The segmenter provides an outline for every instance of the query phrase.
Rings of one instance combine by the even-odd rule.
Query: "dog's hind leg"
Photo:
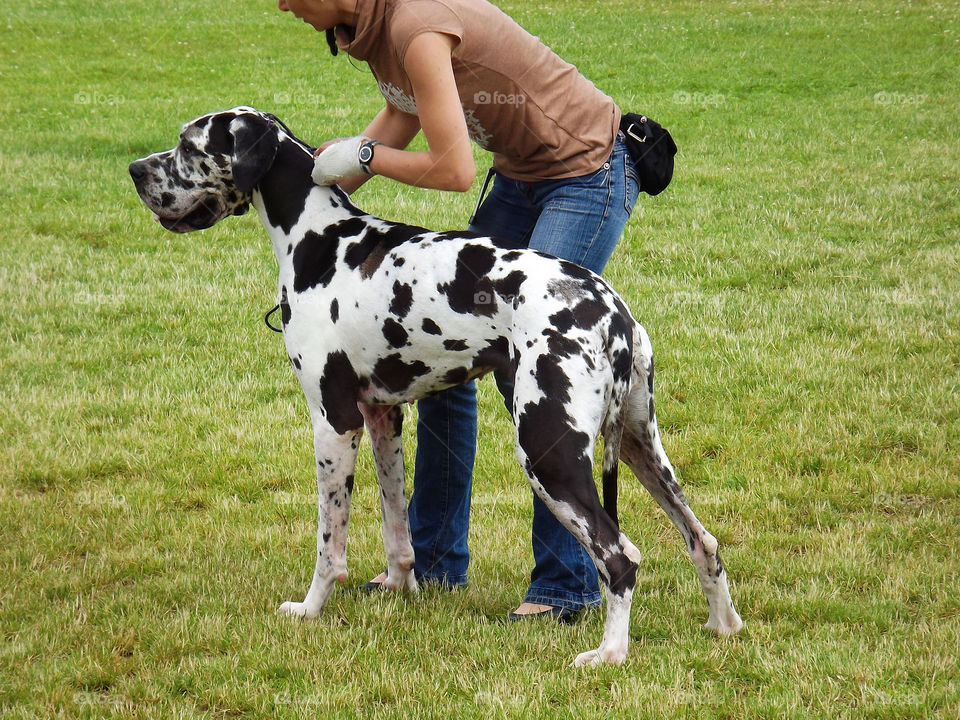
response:
[[[631,427],[624,432],[621,449],[621,459],[630,466],[634,473],[678,528],[683,536],[697,571],[709,608],[709,618],[705,626],[719,634],[733,634],[743,627],[743,623],[735,609],[730,595],[726,572],[718,552],[718,540],[707,531],[689,506],[674,476],[674,472],[664,452],[658,435],[651,437],[636,433]]]
[[[383,584],[384,589],[417,591],[417,584],[413,570],[414,554],[406,505],[403,450],[401,432],[403,415],[401,406],[368,405],[360,404],[360,409],[370,436],[380,487],[380,499],[382,518],[382,532],[387,563],[387,577]]]
[[[577,666],[605,663],[619,664],[625,659],[628,647],[631,602],[640,556],[639,550],[620,531],[617,525],[601,505],[589,464],[584,467],[572,467],[563,462],[562,452],[556,458],[542,456],[535,463],[527,453],[519,451],[522,463],[526,467],[534,490],[558,519],[585,547],[597,568],[605,589],[607,608],[603,636],[599,648],[577,655],[573,664]],[[564,443],[572,440],[569,436],[558,441]]]
[[[318,510],[317,551],[313,580],[303,602],[285,602],[278,608],[278,613],[310,618],[317,617],[329,598],[337,580],[343,581],[347,578],[346,555],[347,527],[357,451],[362,434],[362,420],[359,427],[338,432],[319,414],[313,412],[314,438],[317,469]]]
[[[591,665],[622,662],[627,654],[631,601],[640,554],[601,505],[592,473],[594,439],[602,408],[590,414],[590,394],[580,395],[581,403],[571,403],[587,418],[593,417],[594,422],[584,421],[581,426],[571,418],[563,404],[548,396],[524,403],[522,389],[519,382],[515,391],[517,423],[517,457],[529,478],[534,490],[558,519],[581,543],[594,561],[606,590],[607,612],[602,642],[598,648],[578,655],[573,665]]]
[[[689,506],[677,481],[674,470],[661,443],[654,410],[653,393],[653,362],[649,341],[642,332],[642,342],[635,344],[640,350],[637,357],[633,387],[627,404],[626,423],[621,445],[621,457],[677,527],[683,536],[697,571],[709,608],[709,617],[706,627],[720,634],[733,634],[743,627],[743,623],[734,607],[729,591],[726,572],[718,552],[718,541],[705,528]]]

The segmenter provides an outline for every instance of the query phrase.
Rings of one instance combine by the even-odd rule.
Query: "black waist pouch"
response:
[[[670,133],[658,123],[647,117],[632,113],[622,115],[620,128],[624,135],[627,148],[637,170],[640,183],[640,189],[652,196],[657,195],[665,189],[672,179],[674,167],[674,157],[677,152],[677,147]]]

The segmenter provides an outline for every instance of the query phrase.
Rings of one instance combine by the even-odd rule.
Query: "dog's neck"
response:
[[[312,181],[313,157],[310,147],[288,137],[282,137],[275,160],[270,168],[253,192],[253,204],[269,233],[279,263],[283,265],[289,256],[291,248],[297,245],[303,233],[295,229],[297,225],[313,229],[325,227],[347,218],[365,214],[351,203],[347,195],[337,187],[316,186]]]

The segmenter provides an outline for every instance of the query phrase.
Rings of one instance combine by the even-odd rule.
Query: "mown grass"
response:
[[[566,663],[600,639],[600,613],[573,627],[503,625],[499,619],[521,598],[529,568],[529,493],[513,460],[508,424],[492,386],[483,385],[470,588],[458,594],[371,598],[340,591],[319,621],[296,625],[272,614],[281,600],[301,598],[312,567],[314,502],[309,421],[279,339],[259,322],[275,296],[274,259],[253,214],[187,237],[164,233],[140,204],[125,173],[130,159],[171,145],[181,122],[208,111],[243,103],[274,112],[313,142],[358,131],[381,103],[365,70],[327,56],[322,37],[265,2],[28,2],[0,8],[0,297],[5,311],[0,326],[0,714],[4,717],[648,717],[958,718],[960,600],[957,552],[960,351],[958,74],[960,58],[958,2],[511,2],[503,6],[626,107],[649,113],[671,128],[681,148],[675,185],[657,199],[643,198],[607,273],[651,333],[658,354],[659,414],[668,448],[700,517],[720,539],[746,631],[727,641],[705,633],[706,607],[677,533],[627,473],[621,481],[623,526],[643,551],[628,660],[622,667],[574,671]],[[356,199],[373,212],[434,227],[463,227],[474,197],[419,191],[375,180]],[[383,565],[372,460],[363,448],[349,544],[352,580],[364,580]]]

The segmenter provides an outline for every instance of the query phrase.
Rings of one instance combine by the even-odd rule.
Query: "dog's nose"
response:
[[[135,182],[142,180],[145,176],[147,172],[146,167],[138,161],[135,161],[129,164],[129,171],[132,178]]]

